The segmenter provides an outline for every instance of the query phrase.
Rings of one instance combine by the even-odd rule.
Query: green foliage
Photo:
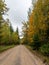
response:
[[[47,42],[49,42],[49,0],[35,0],[36,2],[33,3],[33,8],[32,8],[32,11],[31,10],[28,12],[28,22],[29,22],[29,25],[27,25],[25,24],[25,25],[23,24],[24,26],[23,26],[23,36],[24,36],[23,38],[24,38],[24,40],[26,44],[29,42],[29,45],[32,45],[31,47],[33,47],[33,49],[38,50],[40,49],[42,53],[46,54],[46,55],[49,54],[49,45],[47,45]],[[26,43],[27,40],[27,43]],[[29,27],[27,28],[27,27]],[[41,49],[40,48],[41,48]]]
[[[16,45],[19,44],[19,43],[20,39],[19,41],[18,36],[15,31],[14,33],[13,31],[11,38],[11,42]]]
[[[33,46],[34,51],[35,50],[39,50],[39,47],[42,45],[40,43],[38,34],[34,34],[33,41],[34,39]]]
[[[5,20],[3,18],[3,13],[4,15],[7,10],[6,5],[3,0],[0,0],[0,44],[3,44],[3,40],[2,40],[4,36],[3,30],[4,32],[3,28]]]
[[[28,22],[24,22],[23,25],[22,30],[23,34],[22,32],[23,36],[23,44],[28,44],[28,39],[29,41],[28,36]]]
[[[12,26],[10,22],[10,30],[11,34],[14,32]]]
[[[14,32],[11,25],[9,24],[11,23],[7,23],[10,21],[5,21],[3,24],[1,29],[2,31],[0,34],[0,45],[10,45],[15,44],[19,44],[20,40],[19,37],[19,33],[18,32]]]
[[[6,46],[8,45],[4,46],[6,45],[2,46],[0,46],[0,52],[2,52],[6,50],[14,47],[15,45]]]
[[[7,10],[6,3],[5,5],[4,0],[0,0],[0,15],[6,14],[5,13]]]
[[[5,22],[3,26],[3,33],[2,31],[3,35],[2,40],[3,45],[5,42],[5,44],[9,44],[10,33],[10,29],[8,23],[9,22]]]
[[[5,0],[0,0],[0,45],[7,45],[18,44],[18,43],[20,39],[18,41],[19,35],[18,30],[17,33],[13,31],[12,25],[11,24],[9,20],[10,19],[4,20],[3,16],[7,11],[8,10],[4,1]]]
[[[49,56],[49,43],[45,44],[40,47],[41,54],[42,53],[45,55]]]
[[[17,44],[20,44],[20,40],[19,33],[19,29],[17,28],[15,33],[17,34]]]

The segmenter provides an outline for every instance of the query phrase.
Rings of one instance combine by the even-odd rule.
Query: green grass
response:
[[[44,62],[46,59],[46,61],[49,65],[49,57],[45,56],[41,53],[38,51],[33,50],[30,46],[26,46],[32,53],[38,57]]]
[[[14,47],[16,45],[8,45],[4,46],[0,46],[0,53],[6,50]]]

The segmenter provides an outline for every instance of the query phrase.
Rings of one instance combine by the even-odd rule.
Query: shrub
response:
[[[44,45],[40,47],[40,50],[44,55],[49,56],[49,44],[47,43],[48,44],[44,44]]]

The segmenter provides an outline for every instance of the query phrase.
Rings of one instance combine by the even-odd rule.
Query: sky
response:
[[[24,20],[27,21],[27,19],[29,8],[31,8],[32,4],[32,1],[30,0],[5,0],[5,4],[6,2],[8,9],[9,7],[8,15],[7,15],[3,18],[8,18],[12,24],[14,30],[16,30],[17,26],[19,29],[19,34],[21,34],[22,28],[22,23]]]

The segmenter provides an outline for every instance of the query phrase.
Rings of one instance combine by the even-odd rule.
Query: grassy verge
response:
[[[0,46],[0,53],[6,50],[14,47],[16,45],[8,45],[10,46],[7,45],[5,46]]]
[[[42,60],[44,62],[48,64],[49,65],[49,57],[45,56],[38,51],[33,50],[30,46],[26,46],[29,50]]]

